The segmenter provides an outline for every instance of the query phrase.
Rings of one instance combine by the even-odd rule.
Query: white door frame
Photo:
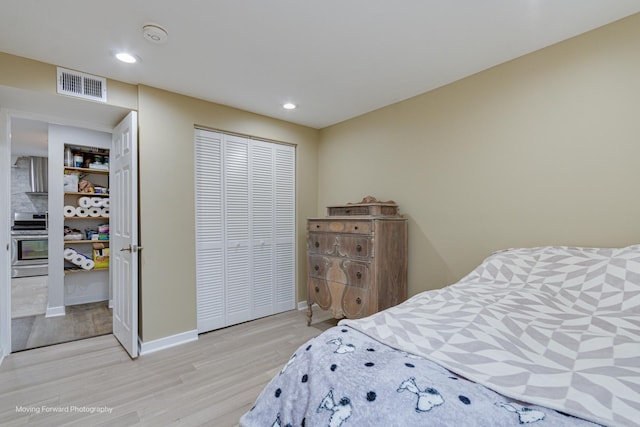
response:
[[[10,206],[11,194],[10,190],[11,182],[11,160],[10,137],[11,120],[9,112],[5,108],[0,108],[0,198],[3,202],[0,206],[0,324],[0,364],[4,357],[10,353],[11,349],[11,297],[10,266],[11,262],[10,241]]]
[[[0,252],[0,364],[3,358],[11,353],[11,280],[10,273],[11,255],[10,250],[11,202],[11,118],[21,118],[40,121],[59,125],[76,127],[99,131],[112,133],[114,128],[51,115],[35,113],[0,107],[0,202]]]

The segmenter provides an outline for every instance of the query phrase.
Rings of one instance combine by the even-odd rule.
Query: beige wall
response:
[[[0,52],[0,85],[29,91],[40,94],[57,95],[56,85],[57,75],[56,66]],[[137,86],[125,83],[107,79],[107,85],[108,93],[106,105],[125,108],[133,110],[137,109]],[[85,100],[77,100],[78,103],[87,104]],[[68,101],[73,98],[65,97]],[[54,110],[50,114],[55,115]]]
[[[324,205],[360,200],[365,194],[397,201],[410,223],[409,294],[440,287],[458,280],[496,249],[521,246],[556,245],[615,246],[640,243],[640,14],[613,24],[534,53],[425,94],[322,130],[319,152],[319,185],[318,214],[324,214]]]
[[[305,251],[305,218],[315,214],[317,207],[317,147],[319,132],[312,129],[144,86],[139,86],[140,184],[141,245],[145,247],[142,252],[141,305],[142,339],[146,342],[191,330],[196,328],[195,244],[194,179],[194,127],[198,126],[247,135],[296,145],[297,215],[297,272],[298,300],[304,299],[306,266]]]

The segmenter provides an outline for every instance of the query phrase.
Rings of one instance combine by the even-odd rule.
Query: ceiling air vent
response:
[[[61,68],[57,68],[57,93],[66,95],[103,102],[107,102],[106,95],[106,79],[104,78],[91,75],[71,70]]]

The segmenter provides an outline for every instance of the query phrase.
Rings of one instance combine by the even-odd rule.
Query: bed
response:
[[[338,427],[361,426],[516,426],[526,424],[541,426],[631,426],[640,424],[640,244],[623,248],[546,247],[509,249],[495,253],[459,282],[439,290],[423,292],[396,306],[363,319],[344,320],[301,346],[263,390],[254,405],[240,420],[240,426],[321,426]]]

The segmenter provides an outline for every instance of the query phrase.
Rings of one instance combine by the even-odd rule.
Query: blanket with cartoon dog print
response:
[[[592,423],[556,411],[507,398],[480,385],[454,374],[431,361],[387,346],[349,327],[338,326],[328,330],[300,347],[261,393],[252,409],[240,418],[241,427],[316,427],[383,426],[387,427],[426,426],[519,426],[525,424],[535,426],[596,426]]]

